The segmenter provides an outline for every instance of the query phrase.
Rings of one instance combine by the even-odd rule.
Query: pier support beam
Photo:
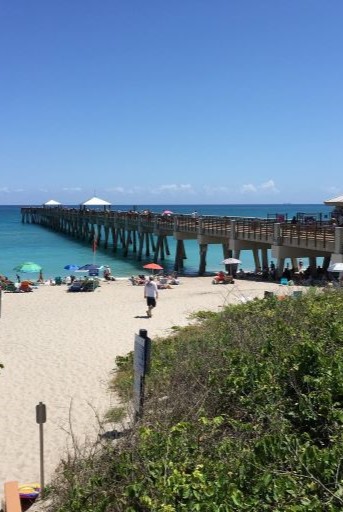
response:
[[[112,232],[113,248],[113,252],[115,253],[117,252],[118,240],[118,230],[114,228],[112,228]]]
[[[133,253],[137,253],[137,231],[133,231],[132,234]]]
[[[294,271],[298,271],[298,263],[297,258],[292,257],[291,260],[292,263],[292,267]]]
[[[255,249],[252,250],[253,254],[255,267],[256,270],[261,268],[261,265],[259,257],[258,249],[253,248]]]
[[[280,258],[277,259],[276,269],[277,277],[281,277],[282,274],[284,270],[285,264],[285,258],[280,257]]]
[[[104,239],[104,248],[107,249],[108,245],[109,232],[109,228],[107,227],[105,227],[104,230],[105,234]]]
[[[146,256],[150,256],[150,240],[149,233],[146,233],[145,235],[146,247],[145,254]]]
[[[137,260],[140,261],[142,260],[142,254],[144,246],[144,234],[143,232],[139,232],[138,236],[139,238],[139,244],[138,251]]]
[[[263,248],[262,250],[261,248],[262,262],[262,268],[267,268],[269,267],[268,256],[268,252],[267,248]]]
[[[176,251],[174,265],[174,270],[176,271],[180,271],[182,270],[184,266],[184,262],[183,262],[185,254],[184,245],[184,241],[179,239],[176,243]]]
[[[311,256],[310,258],[309,256],[309,266],[312,268],[310,269],[316,270],[317,266],[317,262],[316,257]]]
[[[324,256],[323,265],[323,269],[325,272],[328,268],[330,264],[330,257],[326,256],[325,258]]]
[[[231,249],[230,248],[229,244],[222,244],[223,255],[223,259],[226,259],[232,257],[232,253],[233,253]]]
[[[341,227],[336,227],[335,230],[335,243],[334,252],[331,256],[331,258],[330,262],[333,263],[342,263],[343,261],[343,228]]]
[[[200,276],[205,274],[206,268],[206,260],[208,244],[199,244],[200,261],[199,264],[199,274]]]

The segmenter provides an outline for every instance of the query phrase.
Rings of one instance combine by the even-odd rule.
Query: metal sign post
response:
[[[147,331],[144,329],[140,329],[139,335],[135,334],[134,353],[134,400],[135,420],[137,421],[142,414],[144,399],[144,390],[145,376],[148,372],[150,363],[151,339],[147,336]]]
[[[44,486],[45,488],[44,479],[44,446],[43,429],[43,425],[46,421],[46,406],[41,401],[36,407],[36,421],[39,425],[39,433],[40,455],[40,478],[41,496],[44,497]]]

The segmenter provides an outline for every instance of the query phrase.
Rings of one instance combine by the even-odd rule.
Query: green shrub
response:
[[[240,306],[228,307],[219,314],[199,313],[197,324],[175,331],[172,337],[153,341],[151,370],[147,379],[144,416],[120,442],[103,445],[101,450],[80,461],[71,460],[60,466],[51,510],[62,512],[141,512],[179,512],[183,511],[218,512],[224,511],[335,512],[343,509],[343,314],[343,295],[338,293],[308,295],[298,299],[255,301]],[[123,400],[131,401],[132,378],[132,354],[118,360],[114,385]]]

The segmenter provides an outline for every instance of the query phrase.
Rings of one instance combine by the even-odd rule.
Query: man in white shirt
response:
[[[158,290],[157,285],[154,281],[154,277],[150,276],[144,287],[144,298],[146,299],[148,308],[147,313],[148,318],[152,318],[152,309],[157,306],[156,305],[156,301],[158,298]]]

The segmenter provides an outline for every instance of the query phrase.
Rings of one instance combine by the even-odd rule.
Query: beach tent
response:
[[[324,200],[324,204],[330,206],[339,206],[343,207],[343,195],[330,199],[325,201]]]
[[[102,199],[95,196],[91,198],[83,203],[82,202],[82,206],[109,206],[112,204]]]
[[[45,206],[56,206],[61,205],[61,203],[52,199],[42,204]]]
[[[109,202],[95,196],[93,197],[81,204],[81,207],[85,208],[90,207],[103,206],[105,210],[107,208],[105,207],[109,207],[112,205]]]

